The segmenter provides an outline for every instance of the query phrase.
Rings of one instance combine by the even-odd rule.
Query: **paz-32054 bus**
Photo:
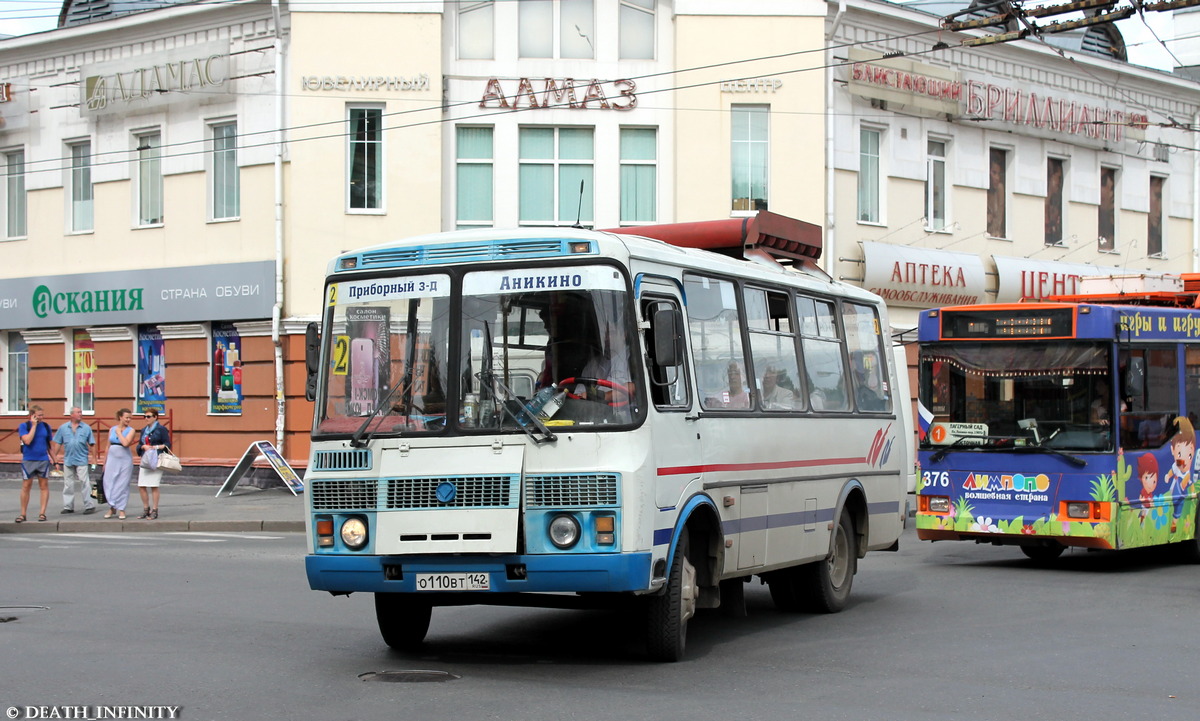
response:
[[[649,655],[671,661],[683,655],[688,620],[698,608],[743,607],[743,583],[759,575],[780,608],[837,611],[846,604],[859,558],[868,550],[896,547],[901,529],[908,433],[889,356],[886,310],[876,295],[834,281],[816,268],[820,233],[816,227],[766,212],[754,218],[635,229],[640,235],[559,228],[460,232],[423,236],[340,255],[329,266],[320,336],[311,330],[310,387],[316,406],[308,484],[308,579],[312,588],[338,594],[373,592],[379,632],[393,648],[411,648],[424,641],[435,605],[631,601],[643,606]],[[680,245],[733,248],[738,259]],[[770,257],[789,256],[788,269]],[[761,262],[742,260],[743,248]]]

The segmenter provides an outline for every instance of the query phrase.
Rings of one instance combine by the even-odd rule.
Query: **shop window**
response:
[[[1045,245],[1061,245],[1063,240],[1064,198],[1063,190],[1066,170],[1064,159],[1056,158],[1047,158],[1047,191],[1045,201],[1044,219]]]
[[[382,108],[350,107],[348,111],[349,131],[348,163],[349,167],[348,191],[348,206],[351,211],[380,211],[383,207],[383,159]]]
[[[880,142],[882,133],[880,130],[863,127],[860,131],[859,171],[857,180],[858,188],[858,218],[859,222],[881,223],[881,209],[880,205],[881,189]]]
[[[655,0],[620,0],[619,13],[619,54],[621,59],[653,59],[655,55]]]
[[[519,132],[519,218],[521,225],[589,222],[593,219],[594,185],[593,181],[594,143],[594,132],[592,128],[521,128]]]
[[[237,157],[237,126],[235,122],[223,122],[210,125],[211,146],[209,164],[210,180],[209,184],[210,206],[210,216],[212,220],[237,219],[240,215],[240,173]]]
[[[69,182],[70,194],[70,231],[74,233],[90,232],[94,230],[94,196],[91,167],[92,147],[90,141],[69,144],[70,166]]]
[[[1116,250],[1116,195],[1117,169],[1110,167],[1102,167],[1100,173],[1100,196],[1098,210],[1098,250],[1111,252]]]
[[[456,128],[456,228],[461,229],[492,226],[494,221],[493,210],[493,127],[462,127]]]
[[[731,109],[732,140],[731,145],[732,211],[768,210],[769,105],[734,105]]]
[[[238,415],[242,413],[244,397],[243,388],[243,372],[242,345],[239,331],[233,323],[221,322],[213,322],[212,327],[212,345],[210,349],[212,361],[211,373],[209,414]]]
[[[929,139],[927,143],[927,172],[925,188],[925,213],[927,229],[934,231],[938,231],[946,229],[947,203],[946,160],[947,143],[941,140]]]
[[[71,353],[72,371],[71,405],[76,406],[86,413],[92,413],[95,409],[95,378],[96,368],[94,350],[94,344],[87,330],[77,329],[72,333],[72,348]]]
[[[1003,149],[991,148],[989,154],[989,182],[987,194],[987,206],[986,211],[987,233],[990,237],[1005,238],[1007,230],[1006,224],[1007,202],[1007,181],[1008,151]]]
[[[657,221],[657,206],[656,129],[620,128],[620,223],[651,223]]]
[[[25,166],[25,154],[23,150],[12,150],[3,153],[6,174],[4,192],[4,201],[5,239],[24,238],[27,234],[27,208]]]
[[[163,179],[161,163],[161,133],[155,132],[135,136],[137,156],[137,225],[142,226],[160,225],[164,222],[163,199]]]
[[[492,59],[494,55],[494,0],[487,0],[483,2],[461,2],[458,8],[458,58],[463,59]]]
[[[136,356],[137,364],[136,411],[140,414],[151,408],[155,408],[161,413],[166,413],[167,391],[167,369],[164,340],[158,327],[154,325],[139,325],[138,330],[138,344]]]
[[[1149,183],[1149,206],[1147,232],[1147,257],[1164,257],[1163,232],[1163,197],[1165,178],[1158,176],[1151,176]]]
[[[7,355],[5,369],[7,377],[6,384],[5,410],[11,413],[24,412],[28,410],[29,400],[28,382],[29,364],[28,346],[19,332],[8,332],[7,337]]]

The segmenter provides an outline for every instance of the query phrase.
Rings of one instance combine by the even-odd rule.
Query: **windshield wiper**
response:
[[[1028,445],[1024,446],[1017,446],[1012,450],[1018,450],[1024,452],[1036,452],[1052,454],[1061,457],[1077,467],[1083,467],[1087,465],[1087,461],[1085,459],[1072,455],[1060,450],[1040,445]]]
[[[528,408],[525,404],[521,403],[519,413],[528,418],[534,427],[530,429],[530,424],[524,423],[518,415],[512,411],[508,404],[508,399],[519,399],[515,392],[500,380],[493,371],[485,370],[476,374],[482,383],[498,385],[507,397],[500,405],[505,414],[509,416],[526,435],[537,444],[557,441],[556,435],[546,427],[533,411]]]
[[[985,441],[990,438],[989,436],[973,435],[958,436],[951,444],[942,447],[929,457],[929,461],[933,463],[940,462],[945,456],[949,452],[969,440],[976,441],[981,439]],[[979,445],[980,449],[984,446]]]
[[[406,331],[407,338],[405,364],[400,378],[374,407],[363,423],[352,436],[350,443],[353,448],[365,448],[374,432],[365,433],[371,422],[379,413],[381,409],[388,405],[398,389],[404,387],[404,407],[407,421],[413,407],[411,400],[411,391],[414,379],[412,375],[413,361],[416,345],[417,317],[417,310],[420,304],[420,299],[414,299],[409,305],[408,321]]]

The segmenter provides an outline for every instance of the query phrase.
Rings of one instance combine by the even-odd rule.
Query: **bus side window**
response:
[[[673,299],[659,298],[647,298],[642,301],[642,317],[650,324],[644,335],[650,381],[649,390],[652,403],[657,407],[691,407],[686,376],[686,342],[679,305]],[[676,336],[677,359],[674,365],[662,365],[656,357],[656,334],[666,331]],[[670,329],[662,329],[658,326],[663,323],[670,323]]]

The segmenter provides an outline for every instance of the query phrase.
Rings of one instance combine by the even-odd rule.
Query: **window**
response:
[[[458,11],[458,55],[459,59],[492,59],[494,55],[494,2],[490,0],[482,2],[461,2]]]
[[[769,133],[768,121],[769,105],[735,105],[731,107],[732,149],[732,211],[768,210],[768,167]]]
[[[758,406],[765,411],[791,411],[805,409],[803,389],[800,379],[796,340],[791,318],[791,303],[786,293],[756,289],[747,289],[744,294],[751,357],[758,395]]]
[[[27,208],[25,176],[25,154],[23,150],[15,150],[4,153],[6,175],[4,197],[5,237],[10,239],[25,237],[27,233]]]
[[[136,136],[138,157],[137,182],[138,226],[160,225],[164,222],[163,203],[163,180],[161,164],[161,136],[158,132]]]
[[[1006,204],[1008,151],[1000,149],[992,148],[989,153],[989,184],[987,194],[987,204],[986,229],[989,236],[997,238],[1006,238]]]
[[[856,408],[863,412],[885,412],[891,410],[891,399],[887,379],[885,360],[886,347],[876,311],[874,307],[844,302],[842,306],[847,348],[851,366]]]
[[[546,58],[555,57],[555,44],[559,45],[557,58],[593,58],[595,30],[593,0],[523,0],[518,4],[519,14],[518,46],[520,58]],[[559,33],[553,32],[557,24]]]
[[[1116,251],[1116,246],[1116,215],[1115,211],[1116,203],[1116,183],[1117,169],[1109,167],[1102,167],[1100,173],[1100,196],[1098,210],[1098,250],[1103,251]]]
[[[651,223],[657,220],[656,200],[657,196],[656,163],[656,129],[621,128],[620,133],[620,223]]]
[[[240,178],[237,157],[237,123],[228,122],[211,125],[211,140],[210,184],[211,220],[234,219],[240,217]]]
[[[751,404],[736,294],[733,282],[688,274],[685,278],[685,291],[687,299],[689,334],[692,346],[701,406],[707,410],[750,410]]]
[[[946,141],[929,139],[927,143],[927,175],[925,187],[925,213],[927,228],[934,231],[946,229]]]
[[[1047,191],[1045,201],[1045,245],[1060,245],[1063,240],[1063,218],[1064,210],[1063,189],[1065,177],[1065,161],[1057,158],[1047,158]]]
[[[1180,415],[1179,402],[1179,376],[1176,350],[1171,348],[1122,350],[1119,355],[1120,378],[1119,407],[1121,418],[1119,426],[1121,445],[1125,449],[1157,447],[1167,440],[1174,419]]]
[[[880,193],[880,145],[881,131],[867,128],[860,128],[860,163],[858,177],[858,220],[862,222],[881,223]]]
[[[22,412],[27,410],[29,402],[28,387],[28,375],[29,369],[28,346],[19,332],[8,332],[7,337],[7,362],[5,367],[7,372],[6,412]]]
[[[619,59],[653,59],[655,55],[655,0],[620,0],[619,13]]]
[[[642,316],[649,324],[645,331],[645,344],[651,380],[649,394],[656,407],[690,408],[690,398],[686,372],[686,353],[684,349],[682,326],[682,314],[677,299],[650,295],[642,298]],[[656,355],[657,349],[654,340],[658,323],[665,322],[669,317],[679,352],[675,365],[664,365]]]
[[[95,412],[95,380],[96,366],[94,356],[94,344],[87,330],[74,330],[72,337],[72,372],[71,406],[78,406],[83,412]]]
[[[594,185],[593,180],[594,134],[592,128],[521,128],[519,132],[519,155],[520,159],[519,182],[519,221],[523,224],[587,222],[593,220],[593,205]]]
[[[1165,178],[1158,176],[1151,176],[1149,183],[1149,205],[1147,235],[1147,256],[1154,257],[1160,257],[1164,256],[1163,233],[1163,193]]]
[[[89,232],[94,230],[94,199],[91,169],[91,142],[81,142],[69,145],[71,164],[69,181],[70,189],[70,232]]]
[[[382,134],[382,110],[378,108],[349,108],[349,159],[348,205],[351,210],[382,210],[383,139]]]
[[[456,228],[490,227],[493,223],[493,129],[489,127],[457,127],[456,132]]]
[[[799,296],[797,300],[797,313],[802,342],[803,356],[809,391],[809,404],[814,411],[847,411],[850,407],[845,380],[847,376],[841,340],[833,302]]]

